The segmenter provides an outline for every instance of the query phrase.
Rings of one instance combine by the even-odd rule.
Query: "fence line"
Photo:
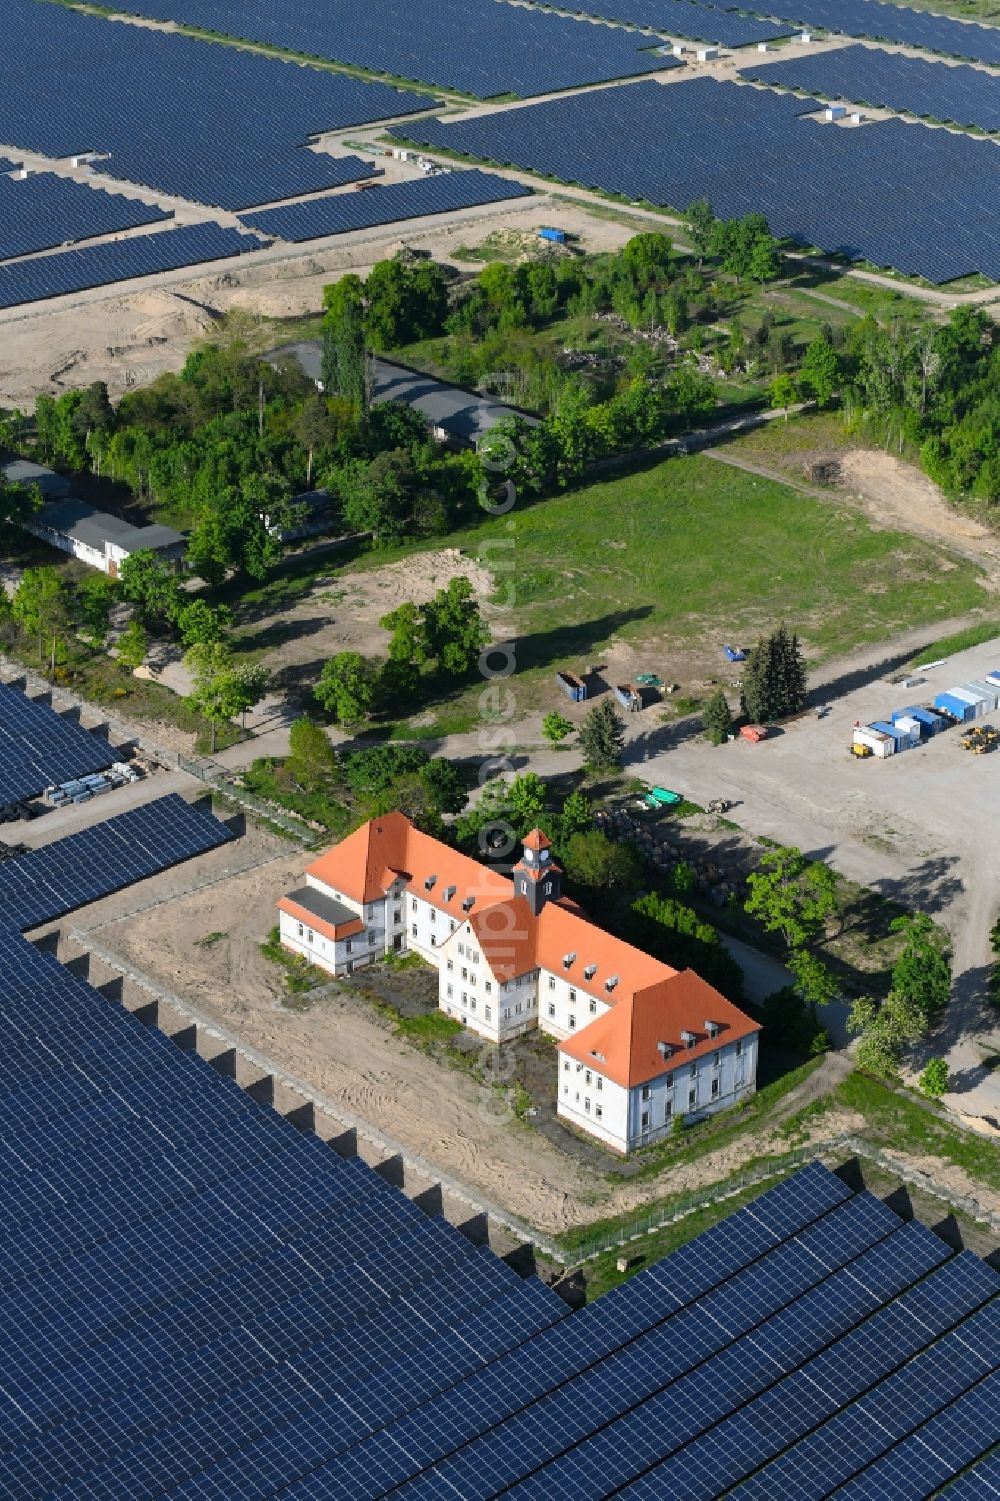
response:
[[[217,763],[206,760],[192,760],[176,752],[176,768],[197,778],[214,790],[246,810],[276,826],[307,847],[316,842],[319,833],[307,823],[294,817],[270,802],[251,793],[240,785],[230,772]]]
[[[627,1245],[715,1203],[734,1197],[747,1188],[785,1174],[810,1161],[835,1154],[854,1155],[873,1162],[895,1177],[935,1197],[996,1233],[1000,1233],[1000,1216],[972,1196],[959,1194],[924,1171],[914,1167],[875,1145],[848,1134],[818,1142],[764,1162],[735,1176],[671,1201],[645,1215],[637,1216],[614,1232],[588,1241],[565,1255],[575,1266]]]

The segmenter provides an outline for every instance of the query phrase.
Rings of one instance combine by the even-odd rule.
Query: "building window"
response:
[[[479,954],[478,950],[471,953],[470,957],[473,963],[478,963],[479,959]]]
[[[417,924],[412,924],[411,930],[413,938],[417,938],[418,931]]]
[[[591,999],[589,1003],[589,1010],[591,1014],[596,1014],[597,1010],[597,1004],[595,999]]]
[[[695,1108],[697,1100],[697,1089],[690,1089],[688,1099],[689,1109]]]
[[[431,923],[436,922],[436,918],[437,914],[436,909],[432,908],[430,914],[430,919]]]
[[[472,997],[470,1004],[470,1008],[474,1013],[477,1008],[477,1001],[475,997]]]
[[[643,1101],[648,1101],[651,1097],[651,1089],[649,1085],[642,1086],[642,1092],[641,1097]]]
[[[461,996],[462,1004],[465,1005],[467,1004],[467,992],[463,990]]]
[[[648,1131],[650,1123],[650,1113],[647,1111],[643,1111],[641,1118],[641,1128]]]
[[[598,1074],[596,1082],[596,1087],[599,1092],[603,1089],[603,1078]]]
[[[588,1069],[585,1074],[585,1081],[588,1086],[592,1083],[592,1071]]]
[[[461,976],[463,980],[468,981],[468,972],[467,967],[463,967],[461,971]]]
[[[698,1069],[697,1064],[692,1064],[690,1067],[689,1074],[692,1079],[697,1079]]]
[[[570,1003],[575,1003],[577,998],[577,993],[574,988],[570,988],[569,991],[568,998]]]
[[[564,1083],[563,1090],[563,1094],[568,1096],[569,1090],[569,1086]]]
[[[492,983],[489,979],[485,983],[485,990],[487,994],[492,993]]]
[[[718,1078],[714,1078],[711,1082],[711,1097],[714,1099],[718,1098],[720,1094],[720,1082]]]
[[[460,956],[465,956],[465,951],[464,944],[460,941],[457,946],[458,952]]]
[[[546,881],[543,886],[543,892],[547,895],[551,894],[552,889],[552,885],[551,881]]]
[[[417,899],[412,897],[411,902],[411,910],[415,912],[417,909]]]
[[[570,1015],[568,1018],[568,1026],[570,1030],[575,1029],[576,1025],[576,1019],[574,1015]]]
[[[297,925],[297,936],[301,939],[304,935],[304,926],[300,921]]]
[[[578,1090],[574,1096],[575,1103],[579,1104],[580,1096]]]
[[[312,930],[307,930],[307,942],[309,945],[313,945],[315,941],[314,934]]]
[[[666,1101],[664,1109],[664,1122],[668,1121],[671,1119],[673,1112],[673,1106],[671,1101]]]
[[[713,1056],[713,1065],[717,1067],[721,1066],[722,1056],[721,1050],[716,1050]]]
[[[515,1008],[516,1013],[520,1013],[522,1009],[522,1003],[517,1001]]]
[[[548,1009],[548,1016],[551,1018],[555,1018],[556,1012],[556,1008],[554,1003],[550,1002],[549,1001],[547,1011]]]
[[[402,921],[401,910],[398,906],[393,911],[393,923],[398,924]]]
[[[548,987],[551,991],[555,989],[556,983],[554,976],[550,975],[548,977]]]
[[[430,937],[430,947],[436,947],[436,943],[437,941],[435,935],[432,934]]]
[[[454,963],[452,959],[447,959],[447,969],[450,973],[454,968]]]
[[[735,1045],[735,1056],[740,1057],[743,1053],[743,1042],[740,1038]]]
[[[347,953],[351,953],[353,950],[353,943],[351,939],[346,941],[345,949]]]
[[[584,1107],[586,1112],[589,1113],[591,1110],[591,1100],[589,1096],[586,1096],[584,1102]]]
[[[470,982],[474,987],[478,982],[478,977],[477,973],[472,973],[470,976]]]
[[[453,986],[449,983],[446,988],[446,994],[449,998],[453,996]]]
[[[457,925],[455,920],[451,918],[450,923],[450,931],[453,932],[455,931]]]
[[[597,1118],[601,1118],[603,1114],[603,1109],[602,1105],[598,1104],[595,1108],[595,1115]]]
[[[673,1072],[668,1072],[665,1076],[665,1087],[670,1088],[673,1086],[674,1080]]]
[[[486,1021],[490,1021],[492,1014],[492,1008],[488,1003],[485,1007],[485,1017]]]

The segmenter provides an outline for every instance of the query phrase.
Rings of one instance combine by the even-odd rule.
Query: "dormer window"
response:
[[[577,956],[575,952],[569,952],[563,956],[562,964],[564,968],[569,969],[576,960]]]
[[[429,891],[432,890],[438,879],[436,874],[433,874],[426,877],[424,883],[425,889]]]
[[[469,896],[463,900],[462,906],[463,911],[467,912],[471,910],[475,901],[475,896]]]
[[[721,1029],[718,1023],[707,1019],[704,1024],[705,1030],[709,1038],[715,1038]]]
[[[605,983],[605,988],[609,993],[613,991],[619,982],[619,977],[616,975],[612,975]]]
[[[584,974],[585,979],[589,981],[593,978],[597,971],[598,966],[595,964],[590,964],[585,967]]]
[[[685,1046],[689,1049],[693,1048],[696,1044],[697,1040],[696,1034],[684,1029],[681,1033],[681,1039]]]
[[[671,1045],[662,1041],[657,1043],[657,1050],[662,1059],[666,1060],[672,1057],[673,1049]]]
[[[451,900],[455,895],[457,890],[456,886],[452,885],[445,888],[443,895],[446,902]]]

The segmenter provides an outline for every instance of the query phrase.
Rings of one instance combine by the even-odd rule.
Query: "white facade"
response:
[[[687,1062],[682,1053],[671,1058],[669,1070],[647,1082],[627,1088],[604,1076],[596,1059],[591,1065],[560,1055],[558,1115],[578,1128],[598,1136],[620,1152],[654,1144],[672,1131],[676,1117],[698,1119],[732,1106],[754,1093],[757,1061],[757,1037],[753,1036],[728,1043]]]
[[[744,1015],[688,970],[679,974],[591,925],[581,914],[558,906],[560,876],[541,835],[515,870],[513,883],[489,878],[482,868],[420,834],[423,868],[413,871],[409,848],[391,847],[392,864],[381,867],[363,845],[364,829],[345,841],[365,862],[359,873],[328,856],[305,873],[305,884],[278,903],[281,945],[334,976],[347,975],[388,953],[415,953],[438,970],[438,1008],[465,1028],[499,1045],[537,1028],[556,1041],[558,1117],[622,1153],[655,1142],[671,1130],[676,1116],[699,1117],[728,1107],[755,1090],[758,1030]],[[702,1021],[717,1010],[723,1022]],[[398,822],[386,834],[399,839]],[[645,1080],[630,1087],[622,1079]]]

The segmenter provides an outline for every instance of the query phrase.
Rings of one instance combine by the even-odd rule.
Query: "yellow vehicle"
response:
[[[851,745],[850,750],[852,755],[860,759],[872,757],[873,753],[871,746],[861,743],[856,742]]]

